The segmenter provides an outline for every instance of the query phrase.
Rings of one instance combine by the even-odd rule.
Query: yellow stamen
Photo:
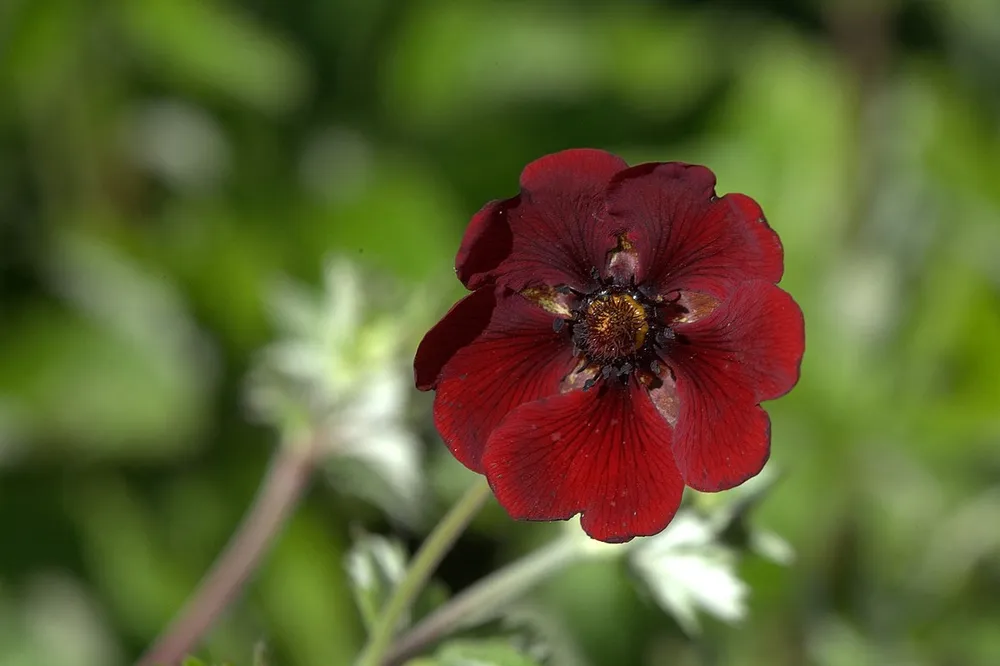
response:
[[[649,330],[649,325],[646,310],[635,298],[627,294],[612,294],[605,297],[596,299],[588,306],[585,317],[590,351],[601,357],[608,358],[627,356],[642,348]]]

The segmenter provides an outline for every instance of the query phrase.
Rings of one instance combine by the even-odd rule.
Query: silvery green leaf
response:
[[[276,286],[268,303],[280,338],[260,352],[250,378],[249,403],[257,416],[280,427],[286,426],[287,406],[301,403],[314,417],[322,417],[337,409],[363,379],[370,366],[378,367],[393,360],[394,344],[390,339],[373,354],[358,355],[360,341],[373,337],[372,325],[364,321],[362,283],[357,270],[344,259],[329,261],[325,274],[325,291],[317,291],[286,281]]]
[[[377,535],[361,534],[345,557],[345,567],[349,576],[353,593],[363,621],[368,630],[372,629],[385,603],[404,575],[406,570],[407,552],[400,542]]]
[[[382,311],[376,307],[389,288],[374,293],[378,277],[365,275],[347,259],[334,259],[326,265],[323,290],[312,290],[284,282],[271,305],[280,338],[260,352],[249,379],[248,400],[253,414],[276,427],[286,436],[304,432],[320,434],[324,467],[333,486],[374,503],[396,520],[411,525],[420,523],[424,485],[420,442],[410,429],[406,417],[411,375],[409,354],[403,349],[415,316],[414,312]]]
[[[331,424],[331,429],[339,440],[337,454],[329,460],[328,471],[335,486],[376,504],[390,515],[409,525],[420,524],[425,487],[420,441],[404,426],[401,416],[406,407],[406,394],[410,384],[401,373],[388,368],[371,376],[339,414],[340,425]]]
[[[736,554],[716,541],[717,534],[709,523],[692,511],[680,511],[664,532],[636,544],[630,553],[630,563],[658,604],[673,616],[687,633],[694,634],[700,630],[698,611],[704,611],[726,622],[735,623],[745,617],[748,586],[735,574]]]
[[[514,632],[519,638],[523,639],[523,653],[549,666],[579,666],[588,663],[571,632],[559,615],[552,613],[550,608],[530,602],[513,603],[505,611],[501,621],[501,626],[504,631]]]

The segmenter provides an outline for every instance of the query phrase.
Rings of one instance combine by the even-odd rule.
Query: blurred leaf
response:
[[[488,113],[501,105],[507,105],[531,98],[557,99],[580,94],[591,86],[600,70],[600,56],[581,16],[552,10],[541,3],[514,2],[501,5],[491,2],[476,3],[438,0],[417,5],[387,68],[389,97],[387,108],[403,122],[442,130],[474,109],[474,113]]]
[[[268,645],[265,641],[261,640],[256,642],[254,646],[252,662],[253,666],[270,666],[269,652]]]
[[[271,631],[268,636],[276,654],[283,655],[288,664],[350,664],[362,647],[363,630],[353,601],[348,576],[342,564],[346,548],[340,533],[332,530],[325,512],[313,511],[304,506],[291,520],[268,559],[261,568],[254,589]]]
[[[217,190],[224,178],[229,175],[232,159],[232,145],[227,141],[222,125],[205,108],[177,99],[165,98],[150,101],[134,111],[127,128],[129,156],[149,172],[179,191],[206,193]]]
[[[489,640],[457,640],[446,643],[435,654],[433,662],[436,666],[540,666],[540,663],[523,654],[508,641],[501,639]]]
[[[87,14],[85,5],[74,0],[53,0],[49,2],[9,2],[0,11],[0,85],[0,90],[10,86],[10,102],[18,102],[28,114],[40,112],[62,92],[67,79],[79,64],[82,41],[82,29],[87,23]],[[0,119],[5,114],[17,110],[13,104],[4,104],[0,111]]]
[[[593,20],[592,30],[601,34],[601,39],[594,41],[604,47],[604,85],[622,97],[634,109],[659,117],[666,113],[677,113],[686,109],[717,82],[725,64],[720,48],[723,37],[716,24],[717,16],[703,15],[697,11],[670,11],[664,7],[637,3],[609,4]]]
[[[127,340],[91,322],[64,312],[39,311],[7,328],[0,340],[0,390],[4,395],[14,437],[47,443],[80,458],[124,457],[129,458],[170,455],[198,443],[191,435],[200,425],[203,389],[197,377],[187,373],[171,354],[151,341]]]
[[[305,209],[300,223],[300,231],[308,247],[333,248],[397,277],[418,281],[434,277],[449,277],[463,226],[474,210],[460,209],[451,183],[438,173],[431,162],[370,147],[364,149],[367,157],[357,159],[352,151],[342,155],[334,145],[333,154],[308,167],[316,172],[304,176],[310,181],[321,182],[326,190],[322,200]]]
[[[803,293],[797,287],[819,284],[823,274],[817,262],[832,263],[850,215],[843,202],[851,191],[853,169],[849,168],[854,140],[851,110],[845,91],[844,71],[829,49],[787,29],[771,27],[753,32],[752,44],[745,45],[737,61],[736,82],[721,111],[720,128],[706,135],[700,157],[718,175],[720,192],[746,192],[759,201],[772,227],[780,234],[784,249],[786,271],[782,284],[800,299]]]
[[[120,0],[117,7],[132,46],[156,72],[199,91],[228,96],[239,102],[271,113],[293,109],[303,97],[308,83],[308,72],[298,53],[286,42],[277,38],[232,5],[208,0],[146,0],[142,2]]]
[[[107,605],[113,609],[123,629],[133,635],[154,636],[183,603],[187,595],[197,582],[200,573],[185,566],[166,546],[166,537],[157,530],[159,522],[119,478],[91,475],[67,491],[66,508],[81,537],[80,548],[91,575],[101,585]]]
[[[840,619],[831,617],[821,622],[814,629],[809,645],[812,659],[820,666],[874,666],[887,663],[901,663],[893,659],[884,659],[880,657],[878,648],[854,627]]]
[[[784,566],[790,566],[795,560],[795,550],[788,541],[776,533],[766,530],[756,530],[751,533],[749,546],[750,550],[761,557],[774,563]]]
[[[267,341],[269,333],[261,294],[280,269],[289,243],[281,231],[269,227],[258,213],[230,206],[213,199],[173,199],[152,228],[140,237],[148,264],[177,278],[207,327],[211,328],[235,352],[245,353]]]
[[[230,662],[207,662],[193,656],[186,656],[182,662],[181,666],[235,666]]]
[[[764,468],[761,473],[729,491],[718,493],[706,493],[688,491],[695,507],[704,514],[706,523],[716,535],[720,544],[731,547],[739,551],[749,551],[776,564],[787,565],[794,561],[795,555],[794,549],[785,539],[770,531],[759,528],[753,522],[753,517],[764,500],[769,497],[780,476],[773,465]]]
[[[53,442],[77,455],[88,457],[119,456],[128,457],[171,454],[195,441],[191,436],[203,423],[206,396],[213,377],[201,339],[172,286],[149,273],[106,244],[77,234],[67,234],[57,239],[47,267],[51,284],[64,296],[73,312],[52,308],[41,308],[10,321],[0,333],[0,394],[16,435]]]
[[[709,17],[690,12],[674,13],[630,3],[611,4],[596,12],[563,12],[560,6],[536,2],[468,3],[441,0],[424,3],[408,23],[400,45],[387,67],[388,108],[405,123],[442,131],[467,118],[471,108],[476,115],[494,115],[503,109],[530,102],[563,102],[609,91],[633,107],[650,115],[682,109],[710,87],[722,67],[713,47],[716,32]]]
[[[971,73],[979,76],[982,83],[987,86],[991,84],[997,67],[1000,63],[1000,49],[997,45],[1000,40],[1000,7],[989,0],[933,0],[927,3],[947,32],[950,53],[947,62],[951,67],[963,70],[963,74]]]
[[[603,559],[587,560],[566,567],[540,588],[542,598],[548,606],[560,615],[590,664],[641,663],[646,609],[636,596],[636,587],[630,579],[625,568]],[[607,631],[609,618],[614,618],[615,630]],[[636,539],[626,549],[631,550]]]
[[[18,582],[18,598],[8,598],[0,589],[0,663],[4,666],[117,666],[124,663],[115,633],[106,616],[101,604],[81,582],[64,573],[48,572],[34,574]]]
[[[934,593],[953,593],[972,578],[977,566],[990,559],[1000,557],[1000,487],[995,487],[970,500],[949,515],[942,516],[935,525],[933,534],[926,540],[925,553],[914,580],[915,585],[922,590]]]
[[[407,558],[406,550],[400,542],[376,535],[362,533],[356,540],[345,558],[345,565],[352,584],[352,590],[366,628],[370,631],[375,624],[384,605],[405,574]],[[404,618],[401,623],[408,624],[410,618]]]

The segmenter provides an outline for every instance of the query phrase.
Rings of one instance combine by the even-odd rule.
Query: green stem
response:
[[[396,666],[450,633],[491,619],[501,612],[505,606],[571,563],[586,556],[586,552],[575,538],[561,538],[496,571],[468,588],[415,626],[395,643],[380,666]]]
[[[490,487],[481,479],[471,487],[434,529],[424,542],[414,557],[404,577],[383,609],[372,631],[367,644],[355,666],[380,666],[385,660],[385,656],[390,647],[401,618],[410,608],[440,562],[490,496]]]

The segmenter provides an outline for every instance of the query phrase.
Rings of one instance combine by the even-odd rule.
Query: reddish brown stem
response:
[[[239,528],[197,588],[194,594],[172,623],[138,661],[136,666],[176,666],[183,660],[229,605],[239,594],[270,545],[296,507],[308,484],[313,468],[314,448],[311,444],[307,446],[283,446],[273,459],[256,497]]]

